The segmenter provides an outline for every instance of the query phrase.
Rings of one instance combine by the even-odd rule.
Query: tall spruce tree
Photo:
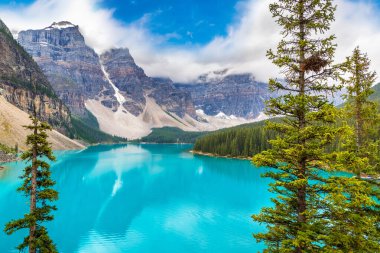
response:
[[[34,97],[34,114],[30,117],[32,124],[24,127],[32,132],[27,138],[26,143],[30,148],[21,155],[21,159],[31,164],[24,168],[24,172],[22,176],[23,182],[22,186],[18,188],[18,191],[23,192],[25,196],[30,198],[29,209],[29,213],[25,214],[24,217],[17,220],[13,220],[6,224],[4,230],[6,234],[10,235],[19,230],[24,229],[29,229],[29,232],[17,249],[21,251],[28,247],[28,253],[52,253],[57,252],[55,245],[49,236],[46,228],[43,224],[48,221],[54,220],[51,211],[56,210],[56,206],[51,203],[58,199],[58,192],[53,189],[55,183],[51,178],[50,166],[45,160],[55,161],[50,144],[47,140],[48,136],[47,132],[52,129],[49,124],[40,121],[37,117],[36,106]],[[30,82],[33,84],[32,77]],[[36,94],[36,89],[33,93]]]
[[[355,173],[356,177],[349,178],[341,177],[330,177],[324,187],[325,192],[324,207],[320,209],[320,215],[326,218],[325,244],[330,252],[380,252],[380,202],[380,183],[374,180],[362,180],[361,172],[378,175],[379,171],[379,145],[377,134],[379,123],[378,105],[368,99],[373,92],[372,87],[376,78],[376,73],[369,70],[370,62],[366,54],[361,53],[358,47],[344,64],[347,76],[345,82],[347,86],[346,104],[343,109],[344,115],[348,122],[348,131],[344,131],[342,150],[336,151],[337,161],[335,168]]]
[[[367,55],[361,52],[358,46],[354,50],[352,56],[348,57],[345,66],[348,77],[345,81],[347,89],[346,102],[344,110],[349,124],[353,126],[353,131],[345,136],[344,150],[341,154],[340,159],[344,167],[354,173],[360,178],[362,173],[376,174],[380,174],[380,165],[378,132],[380,125],[380,118],[378,110],[378,104],[369,100],[370,95],[374,93],[372,88],[376,80],[376,73],[370,70],[370,61]]]
[[[23,218],[9,222],[5,227],[5,232],[9,235],[20,229],[29,229],[29,234],[25,237],[23,242],[17,247],[20,251],[28,247],[30,253],[34,253],[39,252],[44,253],[57,252],[56,247],[48,235],[46,228],[43,225],[44,222],[52,220],[51,210],[56,210],[56,207],[50,203],[58,199],[58,192],[51,188],[56,184],[51,178],[50,167],[48,163],[41,159],[46,158],[54,162],[55,158],[47,140],[48,134],[45,132],[52,129],[46,122],[40,122],[36,116],[31,117],[32,125],[26,126],[26,128],[32,131],[32,134],[28,135],[26,143],[30,146],[30,149],[24,152],[20,158],[31,164],[24,169],[24,174],[20,177],[24,180],[22,186],[17,189],[30,198],[30,202],[29,213],[25,214]]]
[[[281,81],[272,78],[269,83],[270,90],[281,91],[282,96],[270,99],[267,105],[267,114],[283,117],[281,122],[268,122],[267,128],[277,132],[277,138],[270,141],[271,148],[253,157],[253,163],[257,166],[268,166],[276,169],[263,175],[275,179],[271,186],[271,191],[275,193],[276,197],[272,199],[274,206],[262,209],[261,213],[253,216],[254,221],[267,224],[267,231],[253,235],[258,240],[266,243],[268,252],[318,252],[326,248],[326,241],[324,237],[325,223],[321,218],[318,207],[322,205],[322,199],[320,195],[326,182],[326,177],[321,176],[321,171],[328,167],[329,154],[326,153],[326,147],[333,141],[335,136],[340,129],[335,127],[336,109],[327,99],[327,94],[335,92],[339,87],[330,83],[339,76],[337,68],[332,65],[336,45],[334,43],[335,36],[324,34],[329,30],[330,24],[334,19],[335,6],[332,0],[278,0],[270,5],[270,10],[277,23],[282,27],[282,34],[283,38],[278,45],[276,52],[269,50],[267,54],[270,60],[282,70],[285,80]]]

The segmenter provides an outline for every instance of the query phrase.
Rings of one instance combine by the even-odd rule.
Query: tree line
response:
[[[208,134],[196,140],[193,149],[198,152],[209,153],[221,156],[242,157],[247,158],[259,153],[264,150],[268,149],[270,147],[269,140],[275,137],[275,132],[266,130],[262,121],[257,123],[250,124],[243,126],[222,130]]]

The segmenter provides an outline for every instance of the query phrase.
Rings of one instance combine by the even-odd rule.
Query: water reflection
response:
[[[200,156],[196,156],[196,159],[202,160],[203,167],[212,172],[217,174],[232,178],[232,179],[244,182],[251,182],[260,180],[260,176],[265,170],[256,168],[252,165],[250,161],[246,160],[239,160],[223,158],[208,157]]]
[[[195,157],[187,151],[192,147],[187,145],[119,145],[117,146],[95,146],[81,152],[59,154],[59,162],[53,165],[52,170],[61,196],[57,204],[59,209],[53,222],[47,225],[51,234],[61,252],[176,252],[180,251],[191,252],[255,252],[263,247],[256,243],[250,234],[262,228],[251,222],[250,215],[269,202],[269,196],[267,190],[267,181],[259,176],[262,170],[254,169],[248,161],[241,161],[203,157]],[[0,214],[6,213],[4,217],[0,215],[0,226],[11,218],[18,218],[26,209],[24,199],[14,192],[19,182],[15,168],[4,178],[0,180],[1,191]],[[0,238],[1,252],[8,252],[21,239],[14,235],[10,241],[2,234]],[[16,210],[12,213],[8,212],[9,205]]]

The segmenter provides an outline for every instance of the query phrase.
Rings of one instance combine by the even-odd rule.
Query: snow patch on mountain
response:
[[[55,22],[50,26],[45,28],[45,30],[57,29],[61,29],[72,28],[78,27],[77,26],[67,21],[62,21],[60,22]]]
[[[220,112],[216,115],[214,116],[217,118],[224,119],[228,119],[226,120],[230,119],[234,120],[238,118],[234,115],[227,116],[225,113],[221,112]]]
[[[114,95],[116,99],[120,105],[119,108],[122,108],[123,103],[127,102],[126,101],[125,97],[122,95],[120,91],[112,81],[109,76],[109,74],[105,69],[105,67],[101,61],[100,62],[101,69],[106,79],[111,86],[115,92],[115,95]]]

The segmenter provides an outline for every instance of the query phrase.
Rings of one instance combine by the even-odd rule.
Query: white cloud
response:
[[[278,28],[271,16],[268,9],[269,0],[248,0],[240,2],[237,6],[238,14],[236,21],[228,27],[228,34],[224,37],[215,37],[211,42],[204,46],[162,47],[164,41],[179,35],[174,33],[163,35],[152,34],[149,29],[150,14],[144,15],[141,19],[129,24],[125,24],[113,18],[113,10],[98,7],[101,0],[37,0],[31,5],[0,9],[0,16],[12,30],[19,30],[43,28],[55,21],[67,20],[79,26],[88,44],[100,52],[113,47],[128,47],[139,65],[141,65],[150,76],[168,76],[177,81],[186,81],[208,71],[229,68],[236,72],[251,72],[260,80],[266,81],[270,76],[275,76],[279,73],[266,57],[266,51],[270,48],[274,48],[280,37],[278,32]],[[380,22],[373,2],[369,1],[355,2],[348,0],[337,0],[338,8],[336,16],[336,21],[333,25],[332,30],[338,37],[337,41],[338,45],[337,59],[341,59],[350,54],[354,47],[358,45],[367,52],[373,61],[373,67],[380,69]]]

